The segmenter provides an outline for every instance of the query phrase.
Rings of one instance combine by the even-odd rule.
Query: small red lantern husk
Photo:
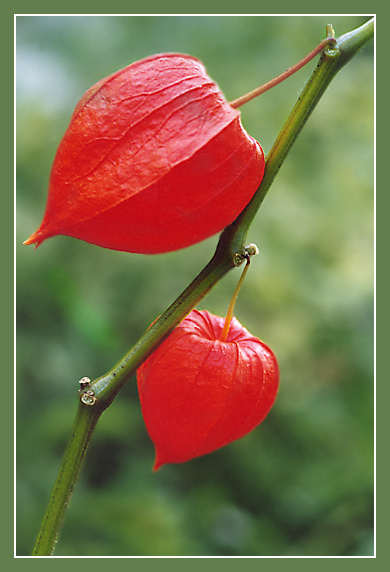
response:
[[[181,463],[211,452],[245,435],[257,426],[266,416],[273,404],[277,393],[279,378],[278,364],[272,350],[260,340],[252,335],[233,317],[226,341],[220,339],[225,319],[204,311],[193,310],[143,364],[137,372],[138,387],[143,417],[150,437],[155,447],[154,471],[168,463]]]

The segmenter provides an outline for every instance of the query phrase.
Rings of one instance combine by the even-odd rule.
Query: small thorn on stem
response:
[[[246,248],[245,246],[245,256],[247,259],[248,255],[250,257],[259,253],[259,249],[258,249],[257,245],[252,243],[253,244],[249,244]]]
[[[335,32],[331,24],[327,24],[329,25],[326,25],[326,38],[335,38]]]
[[[90,382],[91,384],[91,379],[88,377],[83,377],[83,378],[79,380],[80,389],[84,389],[89,386]]]

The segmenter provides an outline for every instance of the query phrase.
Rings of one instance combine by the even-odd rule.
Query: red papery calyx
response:
[[[220,339],[225,319],[204,311],[193,310],[141,366],[136,374],[143,417],[150,437],[155,447],[154,471],[167,463],[180,463],[211,452],[245,435],[257,426],[266,416],[273,404],[277,393],[279,378],[278,364],[272,350],[260,340],[252,335],[233,317],[226,341]]]
[[[25,243],[38,245],[47,238],[56,235],[67,235],[110,249],[151,254],[183,248],[215,234],[232,222],[249,202],[262,179],[264,170],[264,156],[261,146],[242,127],[239,112],[226,101],[218,86],[208,77],[202,63],[190,56],[178,54],[159,54],[136,62],[102,80],[88,90],[77,105],[67,130],[60,144],[52,167],[46,211],[41,226]]]

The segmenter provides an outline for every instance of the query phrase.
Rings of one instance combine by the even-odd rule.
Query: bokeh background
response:
[[[238,300],[235,315],[250,331],[268,343],[278,356],[281,378],[278,400],[264,423],[246,437],[210,455],[152,473],[153,449],[141,417],[135,382],[133,378],[99,421],[55,551],[57,556],[363,556],[373,555],[374,487],[373,245],[374,227],[374,63],[372,44],[363,49],[336,77],[292,149],[251,228],[248,239],[260,246]],[[93,378],[107,372],[206,264],[214,250],[218,237],[178,252],[153,257],[109,251],[66,237],[53,237],[35,251],[21,243],[40,225],[44,210],[51,162],[78,98],[96,81],[139,58],[161,51],[178,51],[198,56],[229,101],[265,82],[303,57],[324,37],[325,25],[331,23],[339,36],[363,23],[369,16],[304,16],[282,17],[252,16],[112,17],[33,16],[16,18],[17,260],[17,555],[30,555],[76,412],[78,380],[85,375]],[[311,63],[289,80],[242,108],[242,122],[267,153],[316,63]],[[240,272],[228,274],[199,306],[224,316]]]

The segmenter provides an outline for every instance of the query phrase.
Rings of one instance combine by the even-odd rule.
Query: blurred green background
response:
[[[373,45],[365,47],[336,77],[291,151],[247,237],[260,247],[238,299],[235,314],[243,325],[274,348],[282,372],[277,402],[264,423],[246,437],[214,453],[181,465],[166,466],[152,474],[153,448],[144,428],[134,378],[99,421],[55,551],[57,556],[360,556],[373,554],[374,367],[373,363],[374,109]],[[206,264],[215,249],[217,236],[183,251],[150,257],[106,250],[66,237],[53,237],[36,250],[21,244],[40,224],[44,210],[51,162],[78,98],[96,81],[139,58],[161,51],[178,51],[198,56],[229,101],[272,78],[307,54],[324,36],[326,24],[331,23],[339,36],[363,23],[368,17],[349,16],[241,17],[145,17],[16,17],[17,115],[17,555],[30,555],[76,412],[78,381],[82,376],[96,377],[106,373]],[[311,63],[288,81],[241,108],[243,125],[268,152],[315,64]],[[199,306],[223,316],[240,272],[228,274]]]

